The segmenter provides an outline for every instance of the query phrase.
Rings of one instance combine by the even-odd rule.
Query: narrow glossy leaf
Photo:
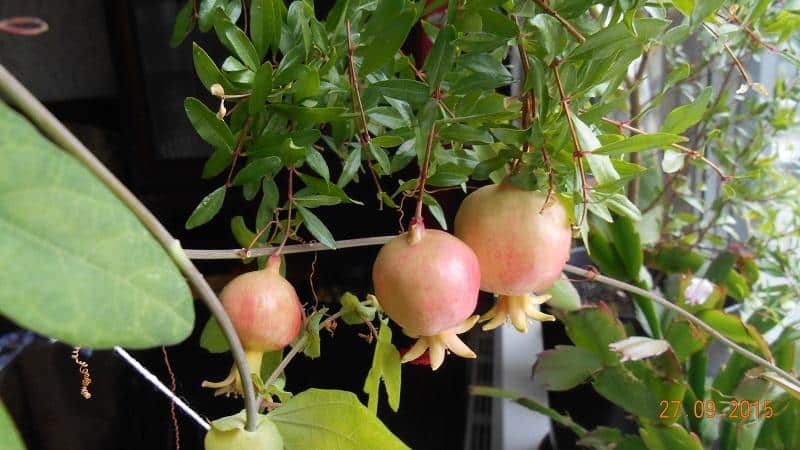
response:
[[[228,168],[232,160],[232,155],[230,151],[224,148],[220,148],[215,150],[213,154],[209,158],[204,165],[201,177],[207,179],[212,178],[222,173],[227,168]]]
[[[382,380],[385,388],[389,404],[392,410],[396,412],[399,407],[401,382],[401,365],[399,352],[392,343],[392,331],[388,324],[388,319],[383,319],[381,323],[377,341],[375,347],[371,368],[366,378],[363,390],[369,395],[368,408],[372,413],[377,415],[378,403],[380,392],[380,385]]]
[[[317,216],[308,209],[300,205],[296,205],[299,213],[303,219],[306,229],[321,243],[331,249],[336,249],[336,242],[329,230]]]
[[[594,151],[595,154],[600,154],[617,155],[627,153],[638,152],[666,147],[672,144],[687,141],[685,137],[673,134],[663,133],[653,133],[651,134],[643,134],[637,135],[609,144],[602,146]]]
[[[281,32],[287,11],[283,0],[252,0],[250,10],[250,35],[259,57],[263,59],[269,49],[272,48],[274,53],[278,49],[280,42]]]
[[[102,182],[80,163],[40,135],[34,127],[4,104],[0,102],[0,313],[20,326],[73,345],[104,349],[119,346],[139,348],[176,344],[186,338],[193,329],[194,313],[190,290],[169,256],[142,224]]]
[[[400,450],[409,448],[393,435],[378,418],[362,405],[354,394],[346,391],[310,389],[291,398],[268,415],[278,428],[287,449],[300,450],[315,450],[333,448],[340,450],[363,450],[366,442],[370,448],[385,450]]]
[[[255,71],[259,68],[261,59],[258,55],[255,48],[244,32],[224,16],[224,14],[218,13],[214,26],[221,43],[236,56],[246,66],[251,70]]]
[[[592,151],[600,147],[600,142],[590,128],[577,117],[573,117],[574,124],[578,139],[583,151],[587,151],[585,158],[594,176],[600,184],[611,182],[620,178],[620,177],[607,155],[596,155]]]
[[[264,226],[272,216],[273,210],[277,207],[279,199],[279,191],[275,181],[271,178],[265,178],[262,183],[262,189],[263,195],[258,207],[256,219],[256,227],[259,228]]]
[[[545,351],[539,354],[534,369],[534,381],[546,389],[553,391],[562,391],[571,389],[583,383],[595,373],[603,368],[603,361],[596,355],[590,351],[580,347],[570,346],[556,346],[555,349]]]
[[[383,149],[372,143],[370,143],[369,148],[370,154],[375,158],[384,174],[391,174],[391,163],[388,157],[388,154]]]
[[[184,5],[179,11],[176,17],[174,25],[169,42],[170,46],[174,48],[181,44],[188,34],[191,32],[194,25],[193,10],[193,0],[187,0]]]
[[[223,0],[199,0],[198,17],[199,30],[204,33],[209,31],[213,26],[217,11],[223,7]]]
[[[340,107],[303,107],[294,105],[282,104],[271,104],[270,108],[291,119],[304,124],[315,124],[333,121],[337,119],[343,114],[347,112],[347,109]]]
[[[390,21],[384,29],[380,31],[380,36],[368,44],[361,47],[357,50],[357,55],[362,57],[362,62],[358,73],[361,78],[371,73],[380,68],[391,60],[404,43],[410,31],[416,20],[416,11],[412,8],[406,8]]]
[[[225,87],[229,84],[224,78],[218,67],[210,57],[200,46],[193,42],[193,49],[192,51],[194,67],[198,77],[206,89],[210,89],[213,84],[217,83]]]
[[[221,186],[205,197],[201,201],[190,216],[185,225],[185,229],[191,229],[204,224],[211,220],[219,211],[223,205],[226,192],[225,186]]]
[[[250,162],[242,169],[237,173],[230,185],[239,186],[259,181],[264,177],[271,178],[279,171],[282,166],[280,158],[273,156],[257,159]]]
[[[696,26],[700,25],[703,21],[716,12],[723,4],[725,0],[702,0],[696,2],[694,9],[692,12],[692,24]]]
[[[193,97],[185,98],[184,105],[185,111],[192,125],[201,138],[216,148],[222,148],[232,152],[235,143],[233,135],[225,122],[217,118],[216,114],[207,107],[199,100]]]
[[[708,106],[711,97],[712,91],[711,87],[706,87],[700,95],[691,103],[676,108],[668,114],[661,128],[661,132],[666,133],[678,134],[682,133],[692,126],[698,123],[703,117]]]
[[[423,203],[427,206],[431,214],[439,224],[442,229],[447,230],[448,228],[446,218],[443,210],[441,206],[435,198],[429,194],[426,193],[423,197]]]
[[[268,61],[261,66],[256,73],[250,97],[248,101],[248,111],[251,115],[255,115],[262,111],[268,95],[271,93],[272,87],[272,64]]]
[[[369,86],[366,91],[374,90],[380,95],[405,101],[413,106],[420,105],[426,102],[429,97],[427,86],[420,82],[415,80],[405,79],[393,79],[380,81]]]
[[[396,147],[402,144],[405,140],[402,136],[392,135],[383,135],[372,138],[371,142],[378,146],[383,148],[387,148]]]
[[[237,242],[242,248],[246,248],[253,240],[256,236],[254,232],[250,230],[244,220],[243,216],[236,216],[231,219],[230,227],[233,235]]]
[[[330,195],[310,194],[303,194],[294,197],[293,199],[295,203],[310,209],[322,206],[330,206],[342,203],[342,200],[338,197]]]
[[[211,353],[223,353],[229,351],[229,346],[219,325],[215,318],[212,315],[206,323],[201,333],[200,340],[200,346]]]
[[[455,28],[448,23],[439,33],[429,55],[426,57],[423,70],[428,79],[429,88],[429,92],[435,92],[441,83],[445,76],[450,70],[456,55],[454,44],[455,38]]]
[[[346,160],[343,167],[342,172],[337,183],[338,187],[342,188],[348,184],[355,176],[361,165],[361,149],[355,149],[351,151]]]
[[[306,149],[306,161],[313,170],[319,175],[327,182],[331,181],[330,180],[330,174],[328,166],[324,158],[321,153],[311,146]]]
[[[296,172],[301,179],[314,193],[335,196],[340,198],[343,202],[350,203],[362,204],[362,203],[352,199],[346,194],[344,190],[335,184],[300,172]]]
[[[7,450],[24,450],[25,447],[12,419],[8,413],[4,405],[0,402],[0,448]]]

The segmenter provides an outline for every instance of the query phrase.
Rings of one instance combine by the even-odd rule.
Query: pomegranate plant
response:
[[[392,410],[399,409],[401,376],[403,362],[428,360],[438,370],[448,352],[471,359],[477,356],[462,339],[478,320],[476,304],[480,289],[497,295],[497,303],[483,317],[485,332],[509,321],[524,333],[530,319],[562,322],[573,345],[545,351],[535,367],[535,380],[554,390],[567,390],[589,381],[596,392],[629,413],[638,435],[601,427],[589,431],[558,412],[512,393],[482,389],[475,392],[507,397],[549,416],[595,448],[699,449],[704,445],[729,449],[798,448],[792,420],[707,423],[696,417],[657,414],[660,401],[682,407],[750,395],[797,416],[796,331],[786,320],[788,299],[797,297],[788,246],[769,243],[798,231],[773,224],[785,218],[769,201],[796,199],[797,180],[784,180],[767,143],[778,132],[792,127],[800,89],[782,80],[769,92],[749,74],[742,55],[781,58],[795,65],[797,12],[779,2],[743,1],[486,1],[336,0],[325,16],[305,0],[187,0],[179,12],[170,42],[193,64],[204,93],[183,100],[188,121],[210,148],[202,173],[209,190],[185,222],[191,231],[215,219],[234,194],[254,203],[251,216],[236,215],[229,222],[237,250],[185,251],[150,212],[0,66],[0,92],[81,163],[67,156],[3,103],[0,110],[0,311],[18,324],[75,346],[144,348],[179,343],[195,328],[190,292],[179,268],[212,311],[200,344],[214,353],[230,350],[236,363],[224,381],[203,383],[219,394],[242,394],[244,412],[212,422],[204,444],[208,450],[251,448],[321,449],[408,448],[377,419],[381,384]],[[374,296],[341,295],[339,304],[301,304],[292,285],[279,273],[280,258],[295,241],[294,251],[336,249],[342,244],[328,227],[329,212],[344,214],[341,204],[375,209],[404,223],[407,199],[417,203],[408,231],[358,242],[384,245],[373,265]],[[364,386],[366,406],[354,394],[335,390],[287,391],[285,370],[296,356],[322,357],[324,338],[341,322],[359,328],[374,351]],[[582,306],[563,269],[633,293],[635,308],[626,327],[606,303]],[[234,278],[217,297],[190,259],[234,258],[261,268]],[[566,265],[574,235],[601,271],[627,283]],[[727,344],[736,354],[710,378],[710,337]],[[780,291],[759,284],[759,266],[793,281]],[[393,343],[392,321],[417,342],[402,357]],[[443,199],[458,203],[457,192],[465,193],[450,235]],[[0,407],[0,443],[8,435],[21,448]],[[411,51],[410,34],[425,35],[432,46]],[[538,309],[552,295],[571,297],[547,307],[552,315]],[[209,38],[218,40],[224,55],[203,50]],[[368,195],[353,194],[356,181],[375,190]],[[429,214],[441,230],[424,226],[423,213]],[[735,228],[747,220],[748,239]],[[627,336],[634,328],[649,336]]]
[[[510,318],[515,328],[522,332],[527,332],[527,317],[542,321],[553,321],[555,317],[540,312],[536,307],[550,298],[546,295],[533,296],[534,292],[541,294],[559,278],[563,268],[569,257],[572,235],[567,212],[560,202],[553,198],[548,204],[546,195],[536,191],[526,191],[512,185],[507,179],[499,184],[485,186],[469,194],[462,203],[455,218],[455,234],[474,250],[480,264],[481,276],[481,289],[498,295],[497,304],[480,319],[487,322],[483,330],[492,330]]]

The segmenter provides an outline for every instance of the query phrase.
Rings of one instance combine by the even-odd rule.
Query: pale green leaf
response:
[[[25,447],[19,434],[8,412],[2,403],[0,403],[0,447],[4,450],[24,450]]]
[[[392,331],[388,324],[388,319],[383,319],[381,323],[379,333],[374,352],[372,365],[365,381],[363,389],[369,396],[368,409],[377,415],[378,402],[380,394],[380,384],[383,380],[390,406],[395,413],[399,409],[401,381],[401,360],[399,352],[392,343]]]
[[[317,216],[308,209],[300,205],[296,205],[298,211],[302,218],[307,230],[320,242],[330,249],[336,249],[336,242],[329,230]]]
[[[664,121],[660,131],[664,133],[680,134],[699,122],[703,117],[710,100],[712,92],[711,88],[707,87],[703,91],[693,102],[679,107],[670,112]]]
[[[185,227],[187,229],[191,229],[204,224],[211,220],[220,210],[224,202],[226,191],[225,186],[221,186],[203,198],[187,220]]]

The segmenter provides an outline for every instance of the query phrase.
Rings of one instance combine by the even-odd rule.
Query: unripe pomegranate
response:
[[[548,300],[549,296],[533,297],[532,293],[545,291],[558,279],[569,256],[572,236],[565,208],[557,201],[545,206],[546,196],[539,192],[519,189],[505,180],[501,184],[484,186],[466,197],[460,207],[455,220],[455,234],[474,250],[478,258],[481,271],[481,289],[498,295],[498,304],[480,319],[489,322],[483,326],[484,330],[493,329],[509,319],[520,332],[527,332],[527,317],[537,320],[556,320],[553,316],[541,313],[536,306]]]
[[[413,221],[408,232],[400,235],[384,245],[380,251],[373,267],[373,281],[376,295],[381,306],[390,318],[400,325],[406,335],[419,339],[415,344],[402,358],[403,362],[413,361],[429,349],[431,366],[435,371],[442,363],[447,350],[463,357],[472,358],[476,356],[456,335],[468,330],[476,323],[478,316],[471,316],[476,306],[480,283],[480,272],[477,258],[470,248],[451,234],[437,230],[427,230],[421,221]]]
[[[297,336],[300,330],[302,321],[302,307],[293,286],[279,273],[280,257],[273,254],[269,259],[264,269],[239,275],[227,284],[220,295],[220,299],[235,328],[244,349],[251,370],[257,373],[260,369],[263,353],[281,350],[292,342]],[[241,380],[235,365],[227,378],[220,382],[203,382],[203,386],[217,389],[215,395],[242,394]]]
[[[237,414],[212,421],[210,429],[204,438],[204,450],[249,450],[253,449],[266,450],[284,450],[283,439],[277,427],[267,416],[258,415],[258,424],[255,431],[250,432],[245,429],[246,417],[244,411]]]

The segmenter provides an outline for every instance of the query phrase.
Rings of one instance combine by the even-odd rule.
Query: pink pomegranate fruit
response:
[[[373,266],[373,280],[376,296],[386,314],[403,328],[405,334],[419,340],[403,355],[402,362],[414,361],[428,350],[432,369],[436,370],[441,366],[447,351],[468,358],[475,358],[475,354],[457,335],[467,331],[477,322],[478,316],[471,316],[475,308],[480,287],[480,273],[478,259],[470,248],[451,234],[438,230],[426,229],[423,223],[415,220],[407,233],[401,234],[382,247]]]
[[[297,336],[300,330],[302,321],[302,307],[293,286],[279,273],[280,257],[274,255],[269,258],[264,269],[239,275],[226,285],[220,295],[220,299],[235,328],[243,347],[251,370],[258,374],[264,353],[280,350],[290,344]],[[203,382],[203,387],[216,388],[215,395],[241,395],[242,389],[240,376],[235,365],[227,378],[219,382]]]
[[[572,236],[566,210],[557,200],[545,206],[546,196],[540,192],[519,189],[506,180],[499,184],[485,186],[469,194],[462,203],[456,216],[454,234],[467,244],[477,255],[481,272],[481,289],[498,295],[498,303],[480,319],[487,322],[483,330],[494,329],[509,319],[518,331],[527,332],[528,317],[540,321],[556,320],[553,316],[539,312],[538,305],[548,300],[550,296],[535,296],[531,293],[540,293],[548,288],[558,279],[569,256]]]

